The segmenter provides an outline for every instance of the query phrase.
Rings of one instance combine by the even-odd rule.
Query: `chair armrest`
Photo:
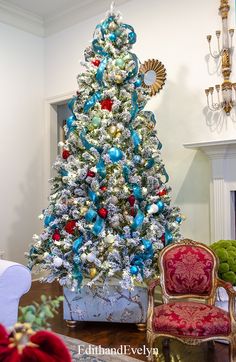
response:
[[[152,280],[148,283],[148,303],[147,320],[147,329],[152,330],[152,323],[154,307],[154,293],[156,286],[160,285],[160,279],[159,275],[156,279]]]
[[[235,310],[235,304],[236,292],[233,288],[232,284],[223,280],[219,278],[217,278],[217,287],[223,287],[226,291],[228,295],[229,300],[228,303],[228,308],[230,315],[231,320],[232,320],[236,321]]]

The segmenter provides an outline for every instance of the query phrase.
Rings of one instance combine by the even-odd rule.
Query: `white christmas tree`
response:
[[[61,153],[54,165],[59,174],[51,180],[52,189],[48,207],[43,213],[45,227],[40,236],[34,235],[34,242],[28,254],[30,268],[36,266],[48,272],[44,280],[48,282],[56,280],[69,288],[79,288],[84,280],[92,285],[98,278],[107,281],[114,276],[119,277],[123,287],[132,288],[135,282],[140,282],[158,273],[157,261],[159,252],[165,245],[180,240],[179,225],[182,220],[179,209],[170,205],[170,188],[167,184],[168,178],[160,153],[161,145],[155,130],[155,118],[152,112],[143,110],[149,98],[148,92],[143,86],[143,76],[139,72],[139,62],[135,54],[130,51],[136,40],[136,35],[132,26],[122,23],[120,15],[111,11],[103,22],[96,27],[92,43],[85,51],[84,72],[78,75],[78,93],[69,103],[72,114],[67,120],[65,128],[67,138]]]

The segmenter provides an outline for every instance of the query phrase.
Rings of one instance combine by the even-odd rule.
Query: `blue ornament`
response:
[[[62,177],[67,176],[68,176],[68,171],[64,170],[66,169],[62,169],[61,168],[60,173]]]
[[[55,220],[55,216],[51,215],[47,215],[44,220],[44,223],[45,227],[48,227],[52,221],[53,222]]]
[[[173,240],[173,236],[171,232],[167,230],[165,232],[165,239],[166,245],[167,245],[171,244]]]
[[[136,88],[141,86],[142,84],[142,80],[141,79],[137,79],[134,84],[134,85]]]
[[[164,209],[164,204],[160,199],[156,204],[158,207],[158,212],[162,212]]]
[[[152,247],[152,245],[151,241],[146,239],[142,239],[143,247],[144,245],[145,249],[148,249]]]
[[[123,153],[120,149],[116,147],[112,147],[108,152],[108,154],[110,158],[113,163],[120,161],[123,157]]]
[[[134,266],[134,265],[130,267],[130,273],[133,275],[137,275],[139,271],[137,266]]]
[[[133,161],[135,164],[139,164],[141,161],[141,156],[140,155],[136,155],[133,157]]]
[[[78,253],[78,249],[79,250],[83,243],[83,237],[81,236],[75,240],[73,244],[72,249],[74,253]]]
[[[177,218],[176,216],[176,221],[177,223],[181,223],[182,219],[182,218],[178,216]]]
[[[117,38],[116,34],[115,33],[111,33],[109,36],[109,39],[113,42],[115,42]]]
[[[137,37],[135,32],[130,32],[128,35],[128,39],[130,44],[134,44],[136,41]]]

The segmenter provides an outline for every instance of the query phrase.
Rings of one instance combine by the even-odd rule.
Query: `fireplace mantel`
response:
[[[235,202],[236,180],[236,139],[230,139],[232,140],[213,141],[194,143],[184,144],[184,147],[188,149],[199,150],[203,151],[207,156],[211,163],[211,167],[210,198],[211,240],[212,241],[223,239],[236,239],[235,230]]]

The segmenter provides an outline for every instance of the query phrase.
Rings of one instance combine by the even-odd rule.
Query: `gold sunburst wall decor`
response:
[[[157,94],[163,87],[165,83],[166,77],[166,70],[164,66],[159,60],[155,59],[150,59],[141,64],[140,69],[139,68],[140,73],[144,74],[143,81],[143,85],[144,87],[149,89],[151,97]]]

